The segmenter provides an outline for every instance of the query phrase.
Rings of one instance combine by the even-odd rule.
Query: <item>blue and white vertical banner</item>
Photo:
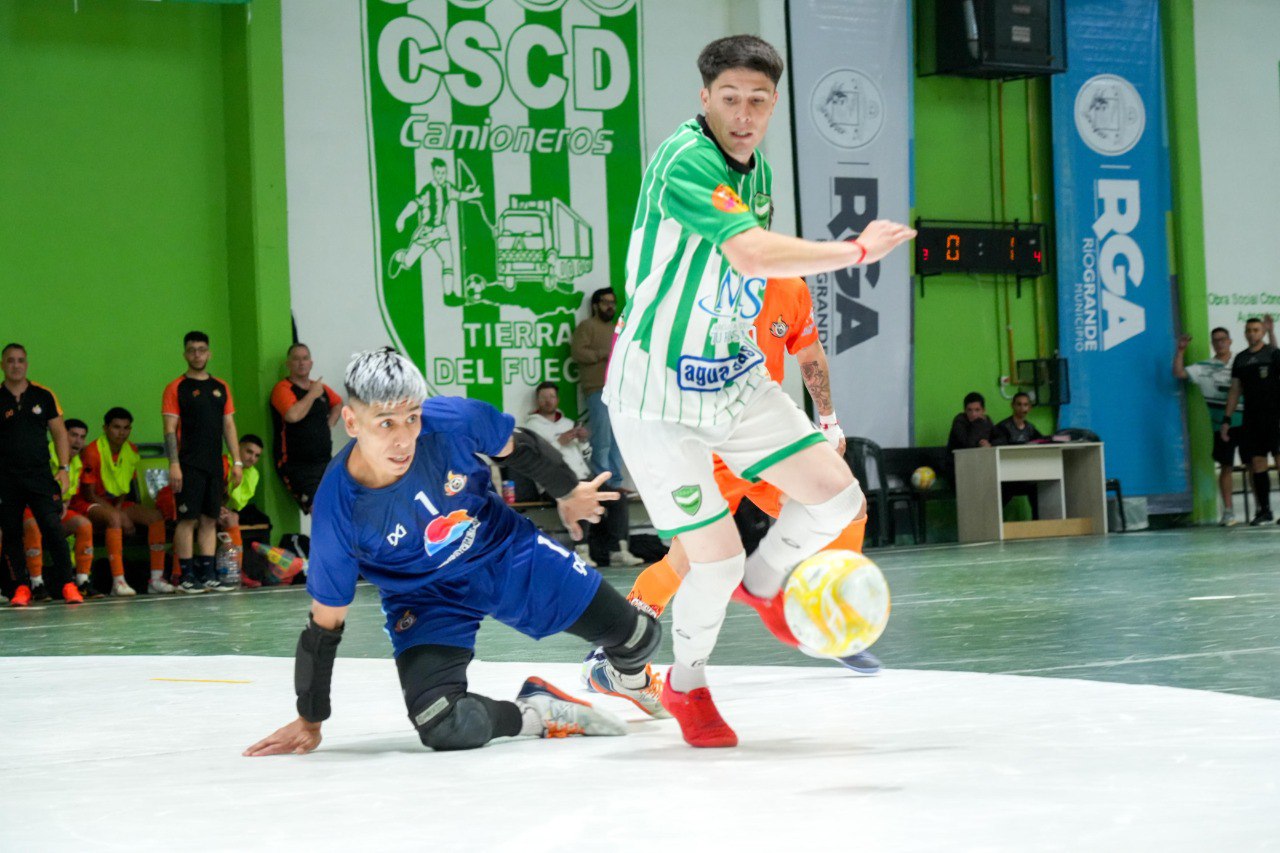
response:
[[[910,3],[906,0],[792,0],[788,3],[790,68],[797,168],[797,204],[801,236],[816,240],[837,240],[856,236],[873,218],[907,221],[910,211],[911,79]],[[869,437],[884,446],[905,446],[911,444],[912,298],[909,252],[901,248],[877,264],[808,277],[819,334],[829,359],[834,407],[846,434]]]
[[[1178,496],[1190,491],[1180,391],[1169,370],[1173,332],[1173,297],[1168,260],[1166,225],[1170,195],[1169,163],[1164,123],[1164,87],[1158,0],[1066,0],[1068,71],[1052,79],[1053,142],[1058,272],[1059,348],[1068,361],[1071,402],[1060,410],[1060,426],[1090,428],[1106,442],[1107,477],[1121,479],[1126,495]]]

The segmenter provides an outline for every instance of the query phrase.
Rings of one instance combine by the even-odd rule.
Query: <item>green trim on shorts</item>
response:
[[[661,538],[671,538],[680,534],[690,532],[707,526],[725,517],[730,513],[727,507],[724,510],[712,517],[705,520],[695,522],[678,528],[670,529],[655,528],[657,533]]]
[[[808,447],[826,441],[825,437],[820,433],[816,431],[778,450],[744,470],[740,476],[751,483],[761,482],[759,474],[766,469]]]

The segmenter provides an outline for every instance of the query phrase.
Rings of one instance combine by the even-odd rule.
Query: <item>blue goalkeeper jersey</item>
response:
[[[377,587],[385,597],[430,593],[437,596],[482,566],[511,559],[511,543],[537,534],[533,524],[510,508],[490,486],[490,467],[476,454],[498,455],[513,433],[514,419],[483,402],[455,397],[435,397],[422,404],[422,427],[411,468],[398,482],[378,490],[359,485],[348,472],[345,464],[356,442],[350,441],[329,464],[314,499],[311,549],[307,585],[310,596],[324,605],[339,607],[351,604],[359,575]]]

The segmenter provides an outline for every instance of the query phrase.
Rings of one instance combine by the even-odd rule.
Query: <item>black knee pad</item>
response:
[[[636,610],[636,619],[634,628],[626,641],[619,645],[603,647],[605,654],[610,663],[621,673],[630,674],[641,672],[654,655],[661,641],[661,629],[658,621],[646,613]]]
[[[420,739],[425,746],[438,751],[473,749],[482,746],[493,737],[493,726],[489,710],[482,697],[477,697],[461,692],[451,693],[430,693],[422,695],[410,710],[410,718],[418,732]]]

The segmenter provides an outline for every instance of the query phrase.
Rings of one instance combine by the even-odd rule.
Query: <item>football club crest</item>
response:
[[[443,490],[446,496],[451,497],[455,496],[461,492],[466,486],[467,480],[466,476],[449,471]]]
[[[685,485],[673,491],[672,496],[675,503],[682,511],[691,516],[695,515],[701,507],[702,499],[701,487],[697,485]]]
[[[37,403],[32,409],[32,413],[38,415],[42,414],[42,407]],[[1264,376],[1265,379],[1265,373]]]
[[[397,633],[405,631],[412,627],[416,622],[416,618],[411,610],[406,609],[400,618],[395,624],[394,628]]]
[[[789,329],[788,324],[782,318],[780,314],[777,319],[770,324],[770,333],[775,337],[780,339],[785,337]]]
[[[213,397],[222,397],[222,393],[219,389],[215,389],[211,392]]]

